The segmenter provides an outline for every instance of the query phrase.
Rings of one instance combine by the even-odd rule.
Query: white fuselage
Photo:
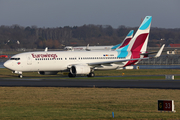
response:
[[[79,52],[73,51],[75,52],[69,51],[46,51],[48,52],[43,51],[41,52],[32,52],[22,53],[12,56],[12,59],[9,60],[4,63],[4,66],[9,69],[13,71],[19,71],[23,72],[28,71],[63,71],[67,70],[69,66],[78,64],[87,65],[90,63],[103,63],[109,61],[115,61],[125,59],[129,59],[130,57],[131,56],[126,56],[126,58],[117,58],[118,53],[116,52],[118,51],[103,51],[95,52],[89,51]],[[95,66],[94,69],[101,69],[99,70],[106,69],[115,69],[119,67],[123,67],[124,66],[126,62],[122,62],[118,64],[109,64],[105,65]]]
[[[98,50],[102,50],[111,51],[111,48],[114,46],[110,45],[112,46],[90,46],[87,48],[87,46],[79,46],[75,47],[69,46],[67,46],[63,49],[70,51],[86,51],[88,48],[88,50],[92,51],[96,50],[94,51]]]

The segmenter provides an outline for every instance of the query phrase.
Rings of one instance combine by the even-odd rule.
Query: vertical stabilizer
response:
[[[144,53],[145,53],[147,48],[147,46],[149,35],[150,29],[152,18],[152,16],[146,16],[133,38],[130,40],[129,44],[125,45],[125,46],[120,48],[116,50],[118,53],[117,57],[132,59],[144,57],[139,54]],[[125,66],[134,64],[138,63],[138,60],[131,60],[133,61],[128,61],[125,65]]]
[[[131,30],[125,38],[122,43],[119,44],[112,47],[111,49],[115,50],[114,49],[116,50],[125,46],[128,45],[128,44],[132,38],[133,36],[134,30]]]
[[[128,51],[136,52],[140,52],[142,53],[146,51],[147,47],[148,40],[149,36],[150,29],[152,18],[152,16],[146,16],[139,28],[136,33],[132,39],[129,43]]]
[[[121,44],[117,49],[121,48],[129,44],[129,43],[133,36],[134,30],[131,30]]]

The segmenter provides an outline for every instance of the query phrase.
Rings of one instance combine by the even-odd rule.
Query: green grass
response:
[[[43,87],[0,87],[0,120],[30,120],[34,119],[45,120],[43,119],[50,120],[71,120],[69,119],[76,120],[108,120],[112,119],[112,112],[114,112],[115,118],[113,119],[138,120],[140,119],[145,120],[149,119],[154,120],[165,120],[180,119],[180,95],[179,97],[180,90],[174,89],[140,89],[118,88],[77,88]],[[51,78],[58,79],[62,78],[75,79],[100,79],[104,80],[109,79],[155,79],[165,79],[165,74],[176,74],[175,79],[180,79],[179,74],[180,70],[167,69],[163,70],[122,70],[100,71],[95,71],[96,76],[111,76],[109,77],[100,77],[90,78],[84,77],[70,78],[66,77],[61,73],[57,73],[59,74],[54,76],[50,75],[40,75],[35,72],[23,73],[25,78]],[[157,99],[173,99],[175,102],[175,107],[176,113],[160,112],[157,109]],[[0,69],[0,77],[8,79],[9,78],[17,78],[17,74],[14,74],[10,71],[6,69]],[[120,76],[118,77],[110,77],[112,76]],[[142,75],[149,75],[148,77]],[[121,74],[124,73],[124,76]]]
[[[71,119],[78,120],[80,119],[83,120],[91,119],[96,120],[107,120],[112,119],[112,113],[113,111],[116,119],[158,119],[180,119],[180,102],[180,98],[179,94],[180,90],[174,90],[152,89],[140,89],[118,88],[65,88],[43,87],[0,87],[0,120],[8,119],[12,119],[17,120],[22,119],[26,120],[35,119],[55,119],[67,120]],[[175,107],[176,113],[162,113],[157,110],[157,99],[171,99],[175,100]]]

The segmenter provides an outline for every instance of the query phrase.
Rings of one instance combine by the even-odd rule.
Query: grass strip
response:
[[[113,111],[116,119],[128,119],[126,120],[135,119],[151,119],[155,120],[166,119],[180,119],[180,98],[179,94],[180,90],[175,90],[167,89],[169,90],[161,89],[140,89],[118,88],[74,88],[40,87],[0,87],[0,112],[1,110],[0,118],[1,120],[12,119],[22,119],[26,120],[37,119],[56,119],[67,120],[71,119],[76,120],[85,120],[90,119],[97,120],[108,120],[112,119],[112,113]],[[157,111],[157,99],[173,99],[175,102],[175,107],[176,113],[161,112]]]

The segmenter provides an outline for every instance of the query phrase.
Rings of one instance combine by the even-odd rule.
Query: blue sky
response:
[[[81,26],[85,24],[104,25],[110,25],[114,28],[118,28],[120,25],[124,25],[128,27],[137,27],[140,25],[141,19],[148,15],[152,16],[152,27],[169,28],[180,28],[180,0],[0,0],[0,17],[1,15],[0,25],[6,25],[10,26],[16,24],[26,27],[27,26],[31,26],[35,25],[38,27],[53,27],[76,26]]]

